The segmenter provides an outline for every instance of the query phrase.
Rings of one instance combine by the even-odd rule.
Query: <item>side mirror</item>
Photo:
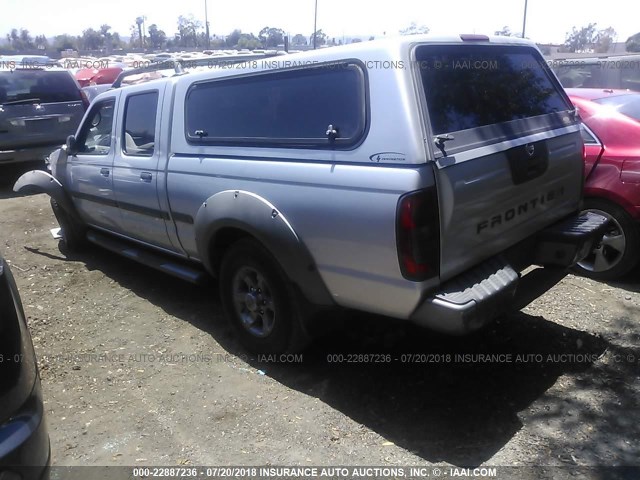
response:
[[[66,140],[66,149],[67,155],[73,156],[77,154],[78,150],[75,136],[73,135],[69,135]]]

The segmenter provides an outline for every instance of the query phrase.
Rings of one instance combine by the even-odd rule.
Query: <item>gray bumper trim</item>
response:
[[[410,318],[413,322],[432,329],[451,334],[463,334],[476,330],[489,320],[505,310],[512,302],[519,279],[519,274],[501,258],[497,257],[487,261],[444,284],[441,291],[425,300],[414,312]]]

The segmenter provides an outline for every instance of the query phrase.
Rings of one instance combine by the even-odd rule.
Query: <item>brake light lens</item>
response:
[[[486,41],[486,42],[490,41],[490,39],[487,35],[475,34],[460,34],[460,36],[461,40],[466,41]]]
[[[424,281],[439,275],[440,245],[440,235],[437,193],[435,187],[430,188],[406,194],[399,201],[397,211],[397,244],[399,263],[403,277],[412,281]]]

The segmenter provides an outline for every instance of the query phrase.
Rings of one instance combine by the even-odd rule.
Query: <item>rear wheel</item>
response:
[[[609,201],[598,199],[586,199],[585,204],[585,211],[597,213],[606,217],[610,220],[610,225],[608,230],[598,242],[590,254],[576,265],[577,272],[588,277],[600,280],[611,280],[622,276],[630,271],[637,265],[640,258],[640,231],[638,225],[623,208]]]
[[[251,239],[244,239],[231,246],[224,256],[220,271],[219,289],[224,310],[243,347],[250,352],[271,354],[298,351],[307,345],[308,339],[302,328],[302,318],[298,296],[277,262],[263,246]]]
[[[76,252],[82,250],[86,243],[86,231],[85,227],[79,224],[70,217],[66,211],[59,206],[55,199],[51,198],[50,203],[55,216],[61,229],[61,233],[63,241],[69,252]]]

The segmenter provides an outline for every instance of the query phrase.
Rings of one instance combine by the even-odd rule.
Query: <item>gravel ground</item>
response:
[[[67,256],[48,231],[57,226],[45,195],[16,197],[6,185],[0,187],[1,253],[11,265],[22,296],[40,366],[54,465],[398,465],[487,466],[496,465],[601,466],[640,465],[640,287],[640,273],[634,272],[624,282],[607,284],[571,275],[523,311],[505,317],[478,334],[463,338],[446,338],[400,322],[359,314],[350,315],[344,328],[320,340],[300,356],[271,359],[246,356],[235,343],[223,319],[215,285],[197,288],[94,247],[81,255]]]

